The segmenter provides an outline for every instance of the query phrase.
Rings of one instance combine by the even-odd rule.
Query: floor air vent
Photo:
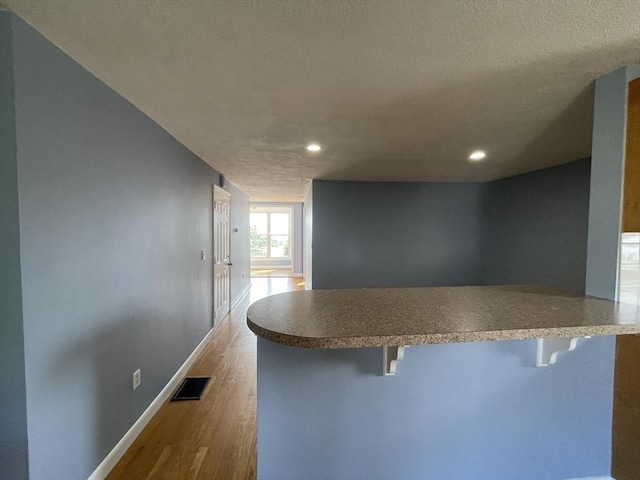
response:
[[[176,393],[171,400],[172,401],[199,400],[212,377],[186,377]]]

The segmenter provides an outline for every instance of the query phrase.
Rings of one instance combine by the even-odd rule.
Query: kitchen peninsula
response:
[[[247,312],[248,327],[258,335],[258,475],[260,479],[311,478],[370,478],[497,480],[504,479],[556,480],[609,474],[599,461],[610,455],[610,436],[600,431],[610,427],[612,392],[611,373],[615,335],[640,333],[639,307],[569,293],[548,286],[497,286],[314,290],[275,295],[254,303]],[[545,339],[592,337],[570,345],[576,351],[560,356],[555,366],[536,368]],[[395,347],[410,346],[393,377],[382,376],[393,372],[403,352]],[[573,373],[591,362],[588,378]],[[549,387],[560,383],[567,387],[561,390]]]

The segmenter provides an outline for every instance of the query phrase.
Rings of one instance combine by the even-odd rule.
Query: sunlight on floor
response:
[[[293,273],[291,269],[251,269],[251,277],[292,277]]]
[[[260,299],[271,295],[288,292],[294,290],[303,290],[304,282],[300,283],[293,283],[296,281],[289,277],[258,277],[251,279],[252,287],[250,293],[250,302],[252,303]]]

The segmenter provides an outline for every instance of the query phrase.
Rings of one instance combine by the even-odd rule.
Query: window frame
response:
[[[267,213],[267,256],[263,257],[258,257],[250,256],[251,264],[262,263],[267,264],[276,261],[289,261],[293,268],[294,250],[294,206],[272,205],[252,205],[250,208],[250,213]],[[271,234],[271,213],[287,213],[289,216],[288,238],[289,236],[289,249],[288,256],[284,257],[271,257],[271,236],[280,237],[286,234]]]

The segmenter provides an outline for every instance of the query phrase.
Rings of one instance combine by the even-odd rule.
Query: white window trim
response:
[[[288,261],[291,265],[284,267],[293,269],[294,259],[296,254],[294,246],[295,245],[294,232],[294,206],[270,205],[258,205],[250,207],[250,213],[289,213],[289,257],[250,257],[251,264],[254,266],[258,266],[261,268],[282,268],[282,266],[274,265],[271,263],[279,261]],[[267,234],[270,238],[271,233]]]

